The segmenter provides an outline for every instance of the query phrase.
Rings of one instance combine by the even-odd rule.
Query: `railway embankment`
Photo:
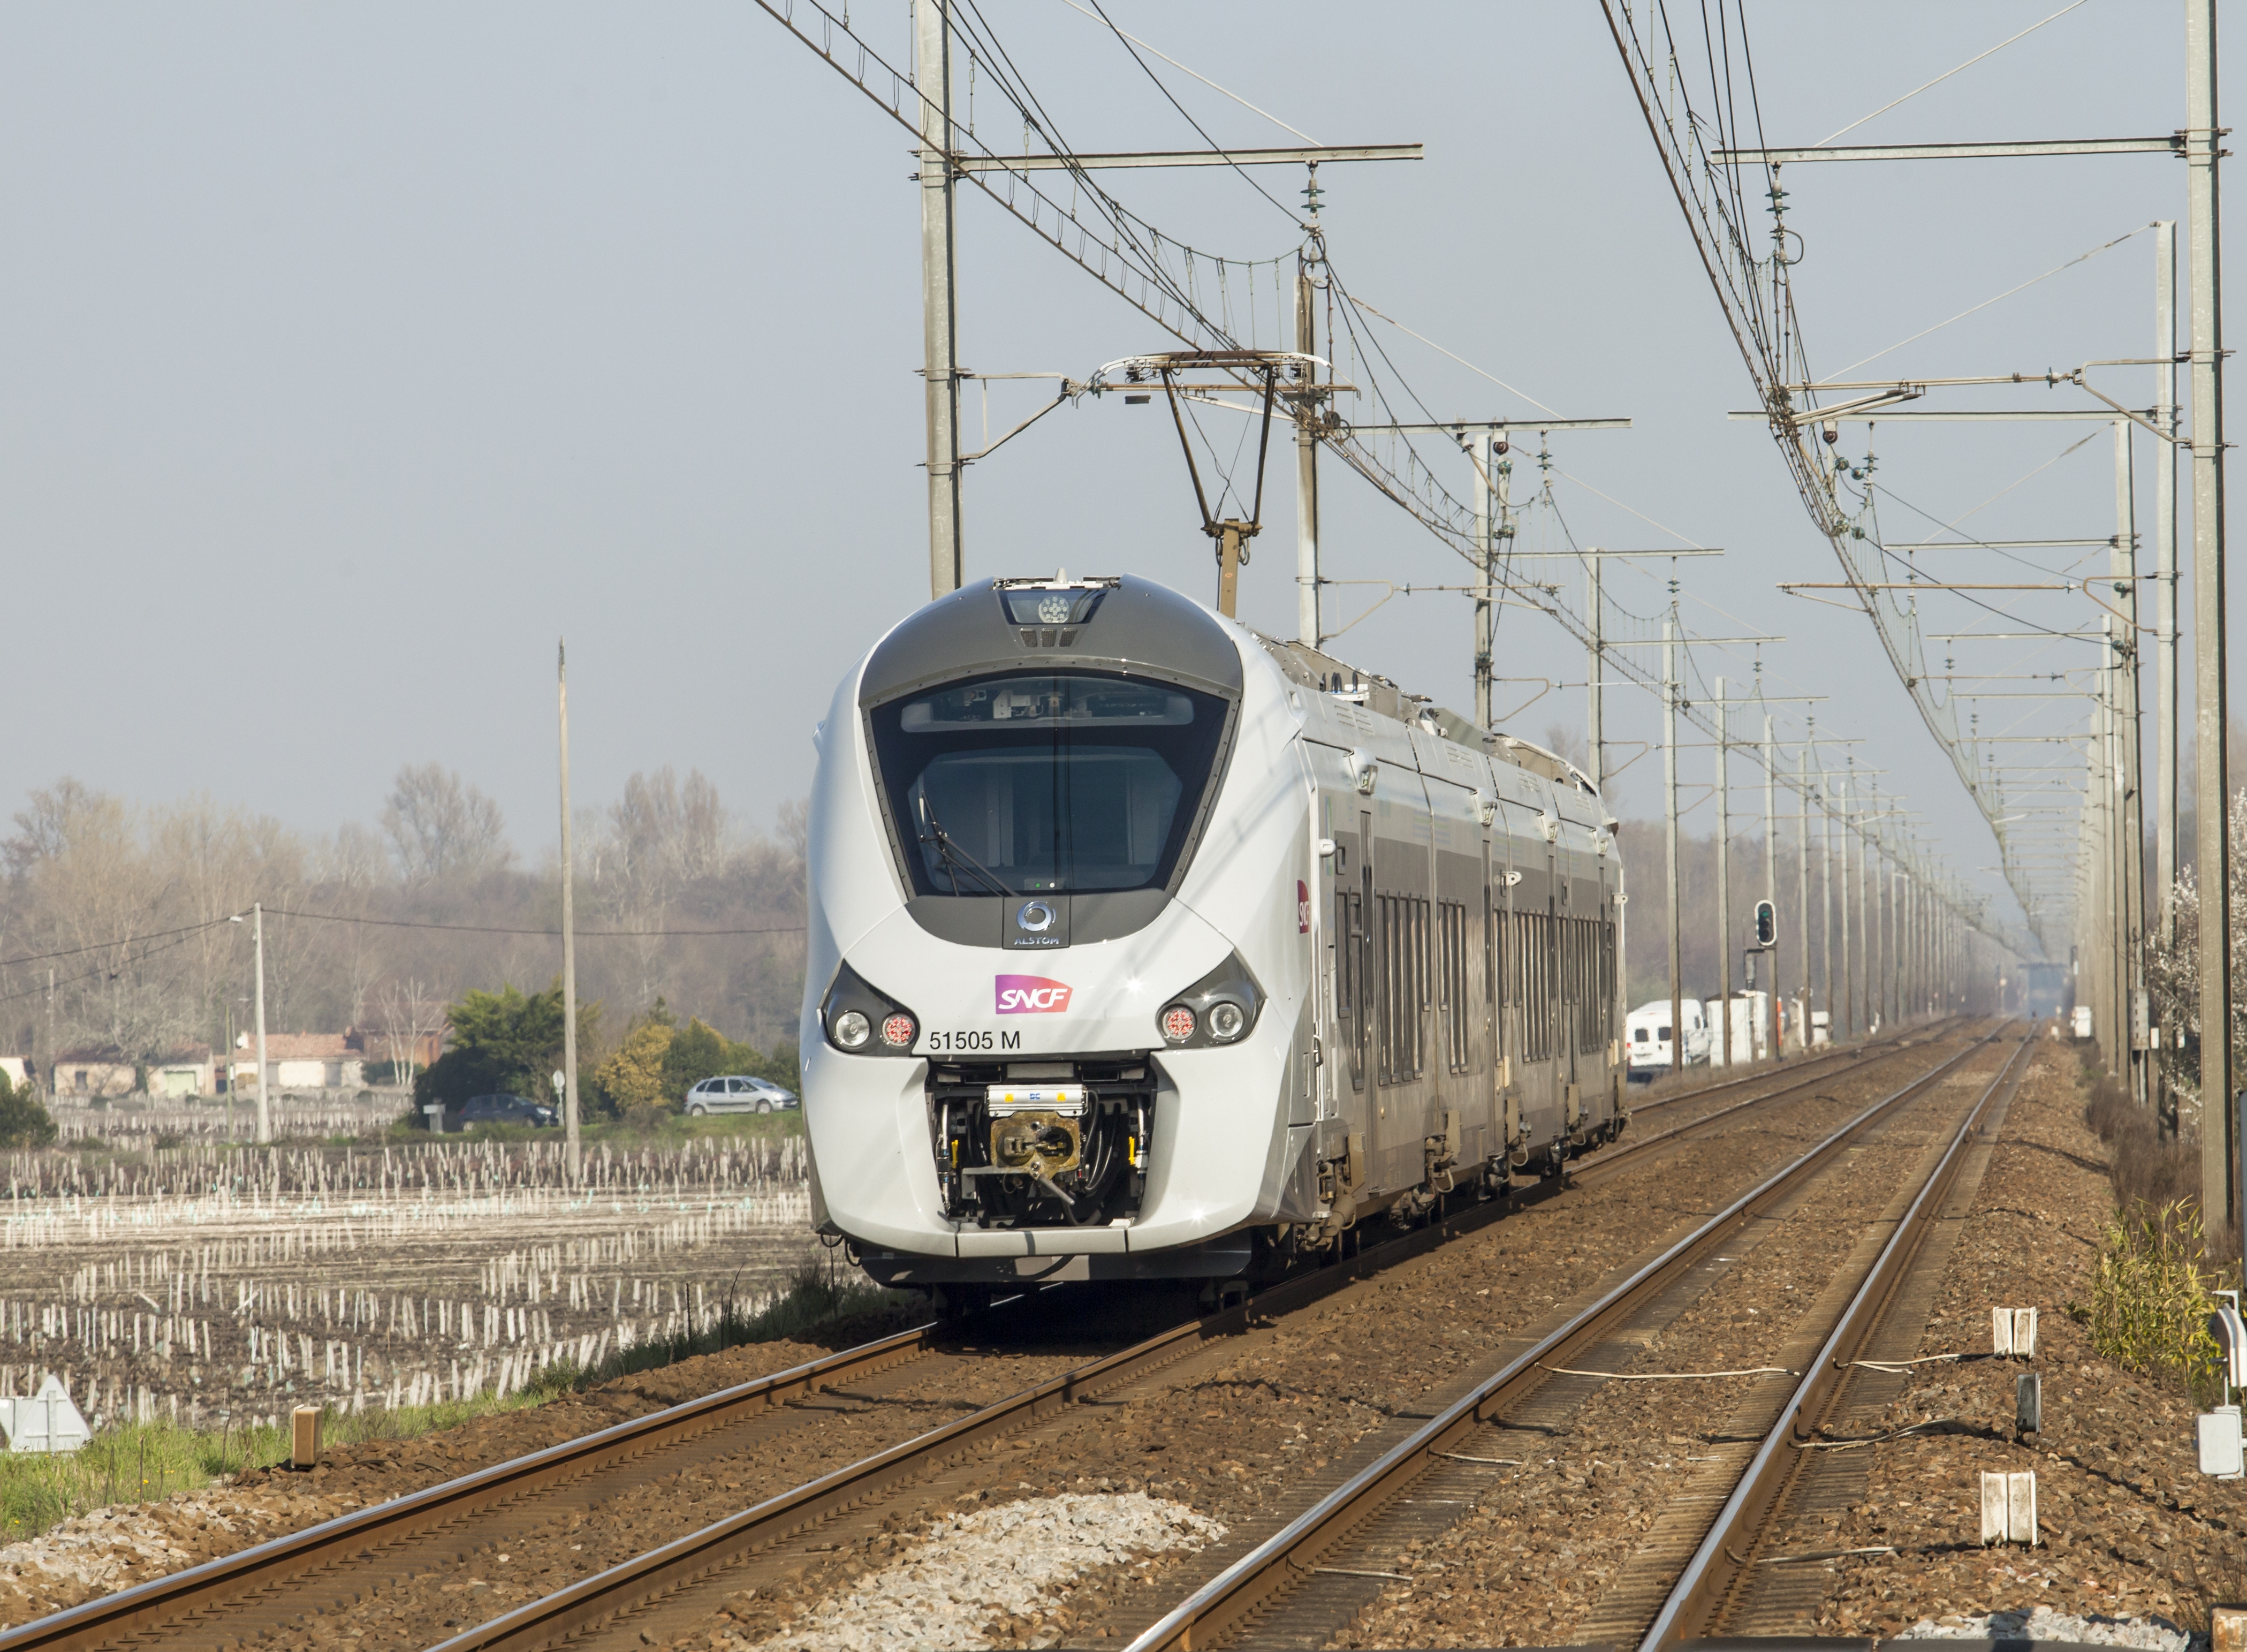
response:
[[[1957,1629],[1968,1615],[2046,1608],[2100,1617],[2161,1617],[2194,1633],[2206,1629],[2208,1604],[2247,1601],[2247,1482],[2215,1481],[2197,1472],[2193,1400],[2182,1370],[2129,1367],[2100,1352],[2093,1335],[2102,1251],[2120,1262],[2127,1238],[2144,1251],[2143,1204],[2135,1236],[2119,1230],[2111,1167],[2118,1152],[2144,1154],[2133,1132],[2103,1143],[2086,1123],[2086,1088],[2073,1053],[2049,1045],[2015,1101],[1929,1311],[1918,1355],[1988,1345],[1988,1307],[2000,1302],[2042,1306],[2037,1359],[2028,1368],[1996,1360],[1932,1367],[1873,1398],[1850,1423],[1852,1432],[1917,1431],[1864,1452],[1861,1493],[1803,1520],[1799,1536],[1820,1548],[1884,1547],[1894,1552],[1833,1561],[1815,1614],[1820,1633],[1894,1635],[1924,1620]],[[2039,1544],[2034,1548],[1979,1546],[1975,1492],[1982,1472],[2036,1472]],[[2015,1379],[2025,1368],[2042,1374],[2042,1430],[2026,1439],[2015,1430]],[[2160,1193],[2141,1171],[2124,1178],[2127,1191]]]
[[[950,1478],[953,1503],[858,1533],[834,1532],[829,1549],[746,1580],[712,1616],[691,1625],[667,1613],[655,1643],[686,1647],[792,1646],[834,1603],[911,1570],[917,1532],[938,1529],[953,1510],[1011,1499],[1045,1504],[1088,1491],[1142,1492],[1225,1526],[1224,1539],[1130,1563],[1095,1565],[1030,1610],[994,1608],[1004,1594],[992,1580],[961,1580],[994,1603],[983,1645],[1124,1644],[1176,1601],[1287,1525],[1322,1495],[1421,1427],[1430,1415],[1710,1215],[1905,1079],[1964,1048],[1964,1035],[1883,1064],[1835,1073],[1812,1091],[1726,1121],[1719,1131],[1682,1140],[1656,1161],[1511,1214],[1492,1226],[1211,1351],[1117,1399],[1096,1420],[1062,1418],[1024,1437],[1007,1472],[982,1469]],[[1400,1572],[1389,1554],[1325,1556],[1310,1612],[1342,1628]],[[1566,1401],[1510,1437],[1542,1461],[1573,1425]],[[1854,1158],[1847,1180],[1861,1190],[1902,1173],[1909,1154],[1877,1144]],[[1438,1518],[1466,1512],[1472,1498],[1449,1485],[1414,1490]],[[1911,1150],[1956,1107],[1956,1090],[1925,1104]],[[1518,1591],[1494,1598],[1481,1643],[1524,1604]],[[1545,1484],[1537,1491],[1557,1515],[1575,1500],[1568,1487]],[[2003,1054],[1993,1048],[1970,1064],[1985,1084]],[[1254,1630],[1243,1644],[1324,1644],[1326,1637],[1259,1639]],[[1822,1233],[1799,1240],[1806,1248],[1832,1242]]]
[[[590,1632],[586,1645],[717,1648],[884,1644],[884,1619],[920,1621],[946,1645],[1124,1645],[1663,1247],[1914,1075],[1959,1058],[1619,1328],[1581,1372],[1559,1371],[1344,1539],[1223,1644],[1383,1647],[1636,1640],[1859,1276],[1941,1157],[1965,1152],[1869,1349],[1884,1367],[1850,1374],[1722,1609],[1722,1633],[1865,1635],[1973,1630],[1987,1614],[2057,1613],[2191,1630],[2247,1583],[2247,1492],[2196,1474],[2184,1373],[2100,1352],[2100,1256],[2114,1253],[2114,1145],[2090,1129],[2074,1051],[2043,1038],[2017,1063],[2013,1036],[1970,1050],[1976,1030],[1859,1067],[1708,1127],[1295,1310],[1274,1314],[925,1469]],[[522,1513],[296,1626],[400,1644],[435,1644],[619,1566],[673,1535],[775,1497],[1076,1364],[1135,1329],[1051,1316],[1021,1348],[942,1348],[805,1402],[738,1440],[636,1470],[578,1509]],[[141,1511],[115,1511],[46,1545],[60,1568],[18,1588],[10,1621],[148,1576],[812,1355],[807,1344],[767,1343],[440,1435],[350,1448],[312,1475],[269,1474]],[[2039,1544],[1981,1546],[1980,1476],[2037,1472]],[[1991,1307],[2038,1307],[2040,1346],[2032,1362],[1989,1356]],[[2041,1376],[2042,1429],[2015,1429],[2016,1379]],[[1045,1557],[1033,1579],[1015,1561],[1025,1533]],[[1979,1097],[1984,1123],[1956,1133]]]
[[[855,1312],[807,1334],[749,1343],[628,1374],[537,1403],[509,1405],[424,1432],[389,1434],[381,1412],[342,1419],[372,1434],[326,1450],[318,1467],[299,1472],[278,1461],[286,1453],[277,1431],[262,1430],[253,1439],[253,1466],[172,1494],[112,1501],[0,1547],[0,1626],[12,1626],[320,1523],[667,1408],[714,1389],[793,1368],[841,1346],[898,1329],[904,1321],[893,1312]],[[124,1456],[128,1485],[137,1465],[147,1478],[147,1459]]]

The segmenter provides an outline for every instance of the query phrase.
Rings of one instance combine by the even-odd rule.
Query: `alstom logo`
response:
[[[995,977],[996,1008],[998,1014],[1058,1013],[1067,1011],[1073,989],[1066,983],[1036,976],[1007,974]]]

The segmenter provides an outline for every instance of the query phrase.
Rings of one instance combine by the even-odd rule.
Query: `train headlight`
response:
[[[829,1044],[836,1049],[861,1056],[909,1057],[919,1030],[919,1018],[912,1011],[868,983],[846,963],[839,967],[820,1005],[820,1020]]]
[[[1158,1029],[1167,1048],[1205,1048],[1239,1041],[1254,1028],[1265,996],[1240,955],[1235,952],[1188,989],[1171,999],[1158,1018]]]

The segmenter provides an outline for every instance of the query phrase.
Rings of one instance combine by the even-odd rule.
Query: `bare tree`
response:
[[[412,1068],[424,1037],[438,1031],[443,1027],[447,1000],[421,978],[396,977],[385,983],[374,997],[393,1065],[393,1078],[403,1087],[410,1087]]]
[[[108,1044],[134,1061],[162,1055],[188,1040],[223,1043],[229,1011],[250,988],[249,928],[225,921],[256,899],[264,902],[268,1024],[281,1031],[325,1031],[356,1023],[389,1035],[393,1060],[410,1064],[417,1044],[441,1025],[442,1007],[468,987],[544,986],[558,971],[551,868],[516,868],[495,808],[458,777],[432,765],[401,773],[379,827],[346,825],[325,839],[308,840],[270,817],[200,795],[144,810],[66,779],[32,793],[0,847],[0,955],[36,959],[0,970],[0,1048],[51,1055],[58,1045]],[[581,823],[580,905],[586,928],[632,932],[580,945],[580,995],[611,1004],[618,1027],[661,995],[674,1009],[762,1044],[792,1039],[802,973],[803,813],[800,804],[780,810],[780,840],[744,831],[706,775],[658,769],[634,775],[619,800]]]
[[[475,877],[507,868],[515,856],[506,839],[503,819],[497,804],[452,770],[430,763],[401,767],[394,782],[381,822],[402,874],[413,882]]]
[[[798,799],[783,802],[776,811],[781,845],[799,862],[807,857],[809,838],[809,801]]]

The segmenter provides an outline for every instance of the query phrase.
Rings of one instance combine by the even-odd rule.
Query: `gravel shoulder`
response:
[[[1875,1448],[1864,1499],[1833,1518],[1821,1547],[1893,1545],[1895,1556],[1837,1563],[1818,1617],[1821,1633],[1894,1635],[1919,1621],[2047,1607],[2066,1614],[2167,1617],[2202,1628],[2204,1597],[2237,1601],[2247,1587],[2247,1483],[2211,1481],[2197,1473],[2193,1402],[2176,1387],[2145,1380],[2097,1356],[2070,1307],[2089,1299],[2100,1227],[2113,1211],[2105,1149],[2086,1126],[2074,1051],[2045,1043],[2016,1100],[1937,1294],[1919,1353],[1988,1349],[1992,1305],[2040,1307],[2037,1369],[2043,1374],[2043,1433],[2027,1442],[2014,1437],[2015,1363],[1990,1360],[1935,1367],[1887,1405],[1849,1420],[1854,1433],[1955,1417],[1960,1431],[1930,1434]],[[1978,1546],[1978,1475],[2035,1471],[2042,1544],[2036,1549]]]
[[[833,1325],[815,1341],[782,1341],[751,1345],[630,1376],[546,1404],[476,1418],[457,1427],[407,1439],[366,1441],[334,1450],[314,1470],[253,1469],[219,1484],[150,1503],[113,1505],[60,1523],[38,1538],[0,1546],[0,1627],[10,1627],[301,1530],[324,1521],[730,1386],[805,1363],[835,1349],[900,1328],[887,1322]]]
[[[1323,1303],[1209,1350],[1097,1407],[1079,1408],[1026,1433],[999,1457],[940,1478],[916,1505],[901,1498],[887,1514],[823,1532],[818,1547],[748,1567],[721,1609],[693,1623],[647,1624],[656,1647],[727,1648],[825,1644],[801,1635],[830,1601],[858,1594],[911,1555],[925,1525],[962,1509],[1086,1493],[1145,1493],[1226,1526],[1227,1535],[1194,1553],[1092,1569],[1028,1610],[994,1612],[972,1646],[1117,1645],[1492,1369],[1667,1243],[1940,1055],[1924,1052],[1871,1071],[1834,1075],[1814,1093],[1753,1114],[1613,1180],[1518,1210],[1492,1226],[1354,1287]]]

